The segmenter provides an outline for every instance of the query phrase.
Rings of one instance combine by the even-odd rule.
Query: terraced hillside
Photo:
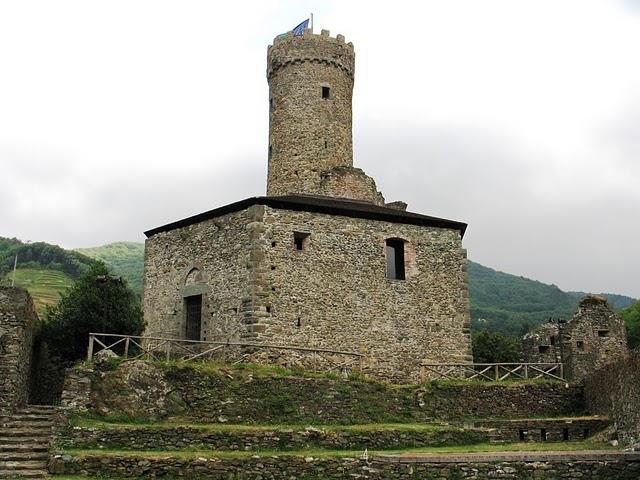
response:
[[[21,268],[16,270],[15,277],[15,283],[16,285],[27,289],[34,299],[38,314],[42,317],[44,310],[47,305],[55,305],[58,301],[61,293],[65,292],[74,283],[73,279],[66,274],[60,271],[43,268]],[[5,276],[7,282],[10,282],[13,275],[12,271]]]

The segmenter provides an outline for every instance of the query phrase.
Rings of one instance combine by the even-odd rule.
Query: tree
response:
[[[474,335],[472,339],[473,358],[475,363],[512,363],[520,361],[520,344],[518,340],[513,338],[507,337],[500,332],[492,333],[485,330]]]
[[[74,286],[61,296],[60,302],[55,306],[47,309],[46,315],[47,321],[44,327],[42,338],[47,342],[52,353],[66,363],[82,359],[86,354],[89,333],[93,332],[135,335],[140,334],[144,327],[141,310],[134,294],[129,288],[125,280],[111,277],[105,263],[98,261],[82,274]]]
[[[640,300],[631,306],[619,312],[624,321],[627,331],[628,344],[631,349],[640,346]]]

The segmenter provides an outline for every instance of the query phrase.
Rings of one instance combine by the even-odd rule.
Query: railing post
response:
[[[560,363],[559,366],[559,377],[563,379],[564,379],[564,367],[563,363]]]
[[[130,338],[131,337],[127,336],[125,341],[124,358],[128,358],[128,354],[130,342]]]
[[[496,382],[499,381],[499,365],[497,364],[496,363],[494,368],[495,370],[495,380]]]
[[[169,341],[167,341],[166,346],[166,360],[169,361],[170,359],[171,345]]]
[[[524,379],[528,379],[529,378],[528,373],[528,365],[526,362],[524,365]]]
[[[89,343],[87,355],[87,360],[92,360],[94,347],[94,335],[92,334],[90,334],[89,339]]]

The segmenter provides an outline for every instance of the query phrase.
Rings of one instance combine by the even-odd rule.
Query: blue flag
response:
[[[299,36],[303,35],[305,27],[306,28],[308,28],[309,23],[309,19],[306,19],[298,25],[297,26],[293,28],[292,33],[293,31],[294,36]]]

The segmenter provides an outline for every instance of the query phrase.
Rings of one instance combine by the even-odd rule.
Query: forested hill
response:
[[[28,243],[0,237],[0,280],[9,278],[16,252],[19,260],[18,265],[22,270],[16,278],[18,284],[30,289],[40,306],[54,302],[65,288],[96,259],[104,261],[113,273],[124,277],[139,296],[142,291],[144,244],[135,242],[118,242],[96,247],[79,249],[72,251],[42,242]],[[564,292],[554,285],[546,284],[523,277],[500,272],[470,261],[468,267],[471,306],[472,326],[474,330],[500,331],[515,337],[551,318],[570,318],[584,294],[580,292]],[[635,299],[615,294],[605,294],[614,308],[622,309],[634,303]]]
[[[579,301],[587,293],[581,292],[564,292],[554,285],[550,285],[523,277],[500,272],[470,261],[468,265],[472,326],[474,330],[500,331],[511,336],[520,336],[531,328],[544,322],[550,318],[560,318],[569,319],[577,308]],[[618,309],[626,308],[634,303],[636,299],[616,294],[601,294],[607,297],[613,308]]]
[[[95,261],[80,253],[63,249],[61,247],[43,242],[28,243],[17,239],[0,237],[0,278],[4,277],[13,270],[14,262],[17,255],[20,268],[31,268],[55,270],[64,273],[73,279],[77,279]]]
[[[76,249],[76,251],[87,256],[98,260],[102,260],[115,274],[123,276],[127,279],[132,290],[140,295],[142,291],[143,263],[144,255],[144,244],[135,242],[116,242],[109,244],[97,247]]]

